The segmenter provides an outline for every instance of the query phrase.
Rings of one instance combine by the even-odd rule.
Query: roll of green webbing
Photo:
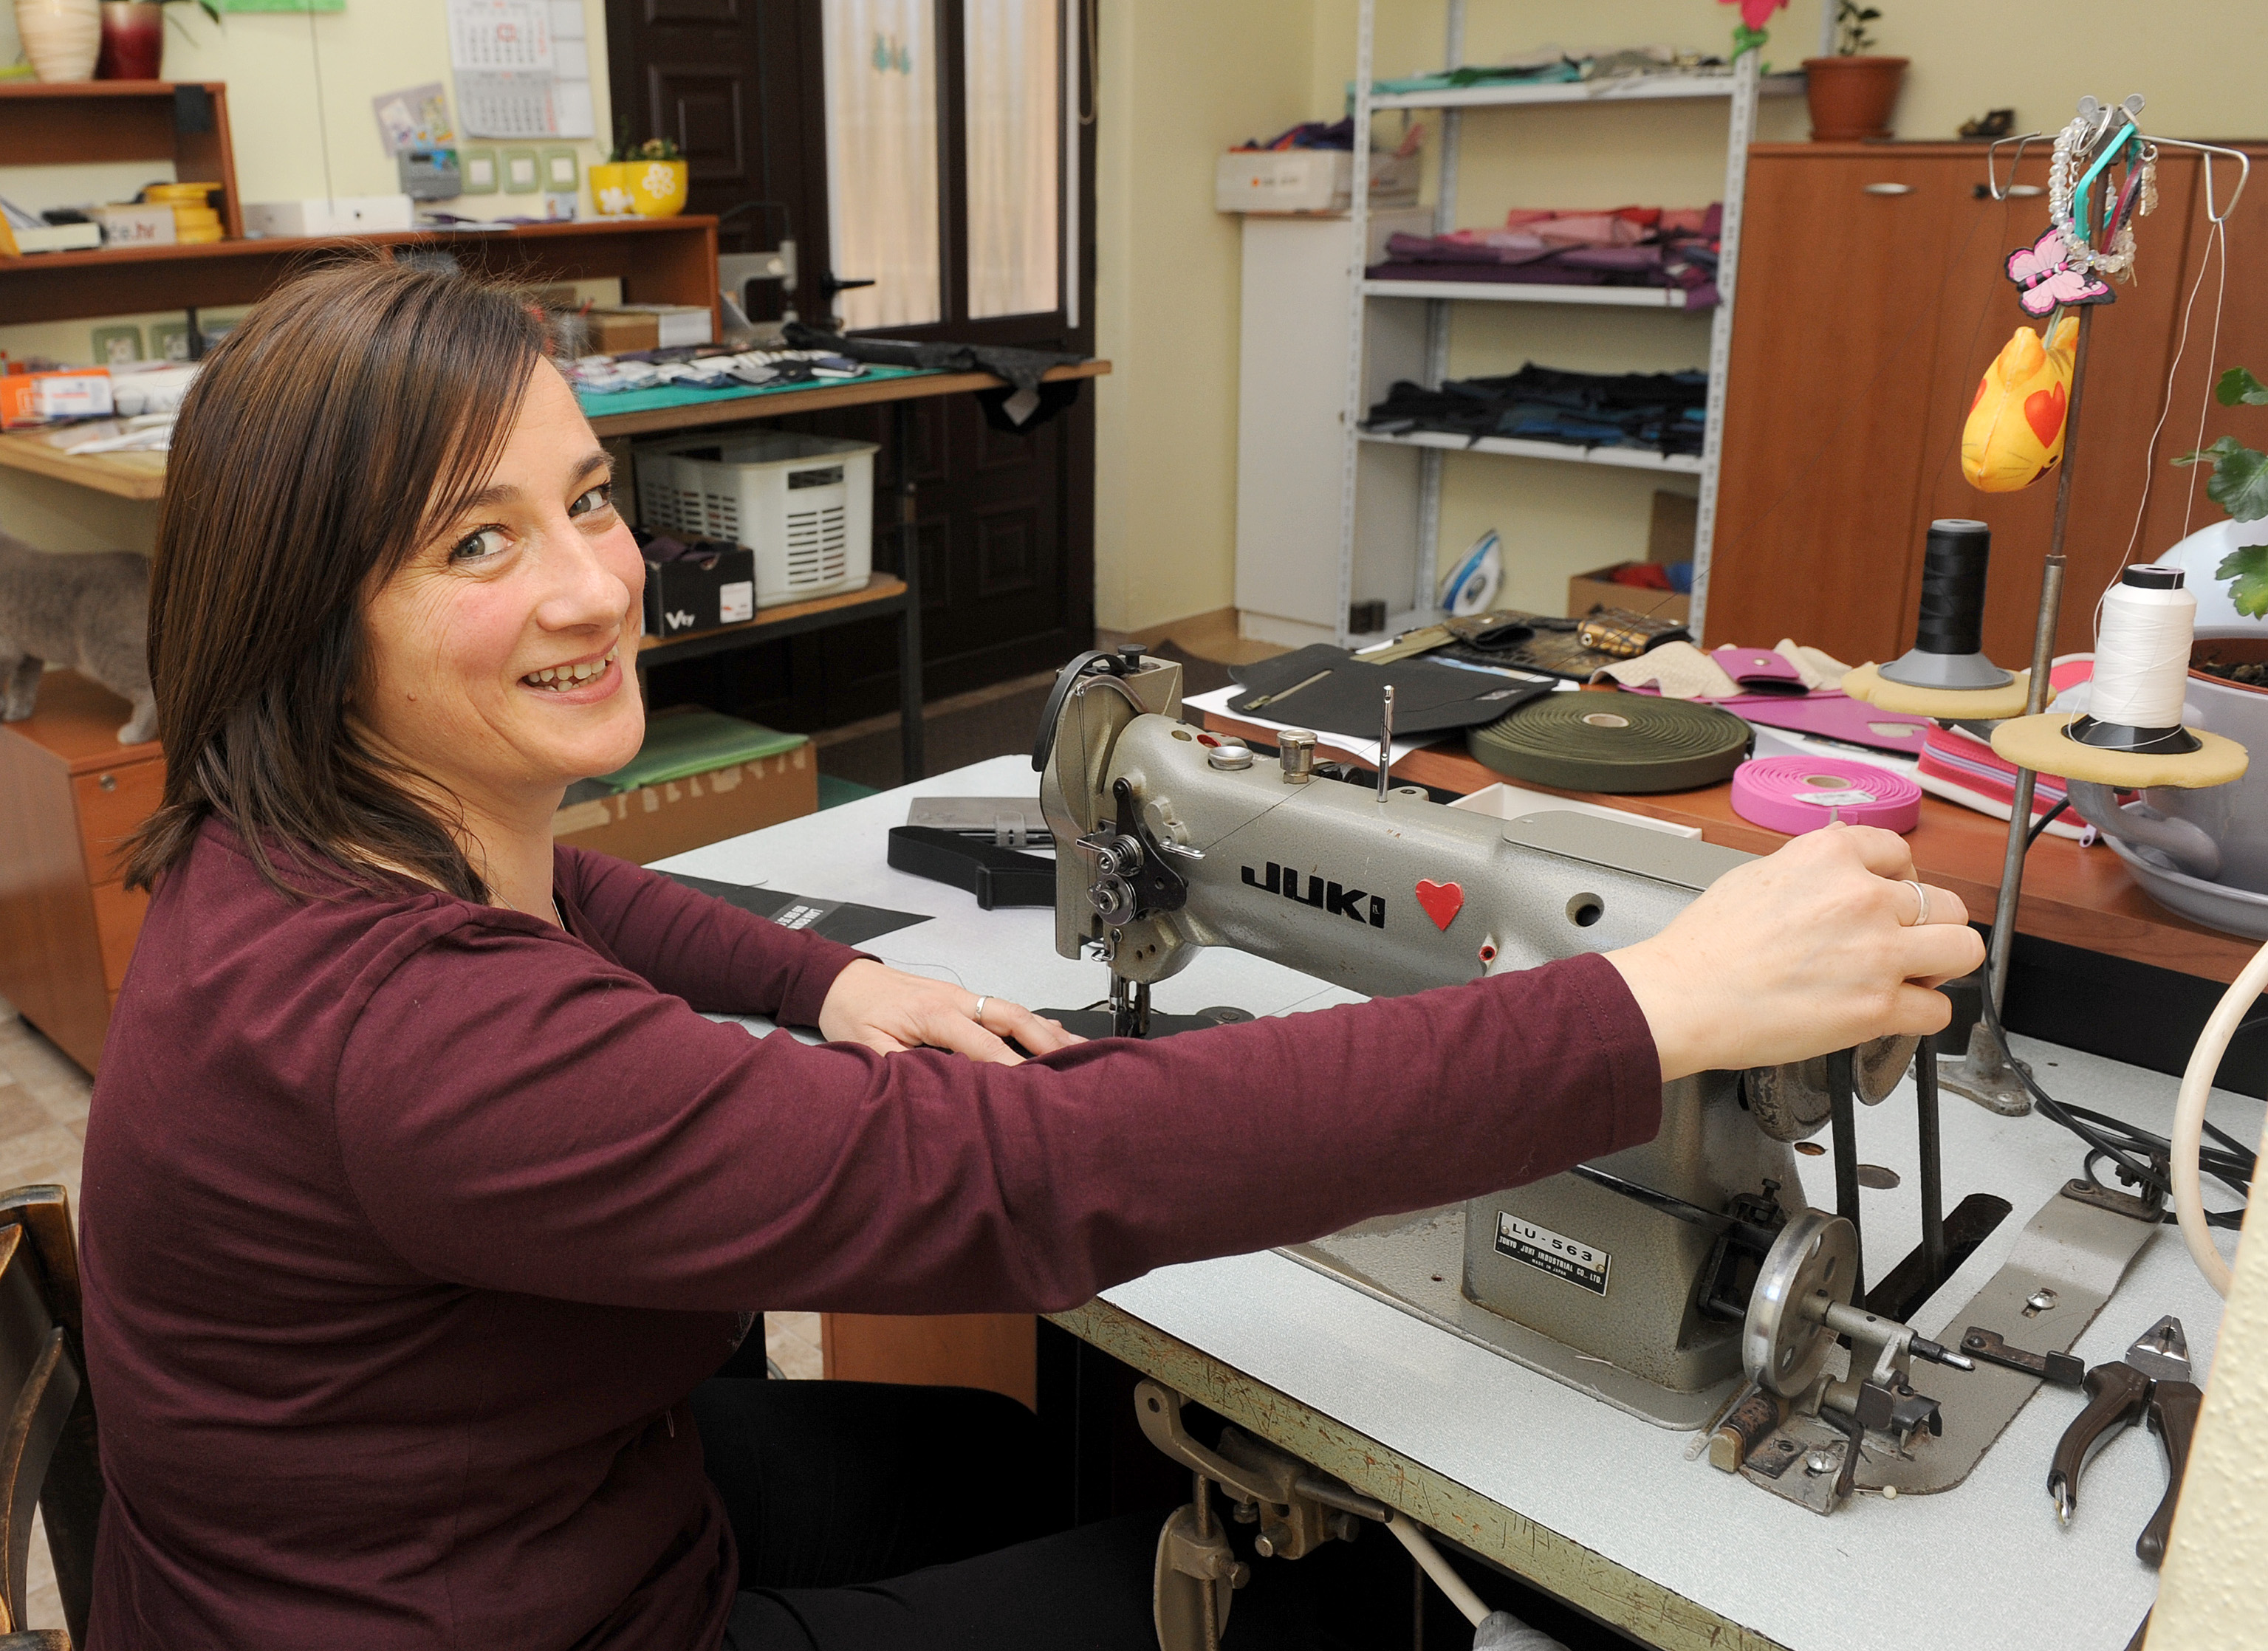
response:
[[[1621,794],[1667,792],[1699,789],[1727,780],[1749,751],[1753,732],[1740,717],[1716,707],[1636,693],[1561,693],[1547,695],[1468,734],[1469,749],[1477,760],[1508,777],[1563,789]]]

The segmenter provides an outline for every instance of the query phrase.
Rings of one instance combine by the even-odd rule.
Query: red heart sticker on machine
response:
[[[1458,884],[1420,880],[1415,886],[1416,897],[1420,906],[1432,920],[1439,929],[1446,930],[1461,910],[1464,899],[1463,891]]]

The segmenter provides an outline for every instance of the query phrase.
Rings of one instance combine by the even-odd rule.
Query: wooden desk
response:
[[[147,894],[125,891],[114,854],[120,840],[139,826],[160,802],[166,769],[158,741],[122,747],[116,734],[131,713],[127,702],[72,671],[46,672],[33,716],[0,726],[0,989],[26,1018],[90,1072],[96,1069],[110,1014],[147,904]]]
[[[990,374],[971,371],[860,381],[754,394],[732,400],[616,415],[598,412],[590,416],[591,428],[602,438],[725,425],[879,403],[904,401],[1000,387],[1004,381]],[[131,452],[70,456],[48,443],[45,431],[0,436],[0,466],[37,473],[116,496],[146,502],[162,497],[167,459],[164,452]],[[1043,381],[1084,380],[1109,374],[1113,364],[1098,359],[1049,370]]]
[[[0,436],[0,466],[18,469],[127,499],[152,503],[163,495],[167,456],[162,451],[134,451],[71,456],[43,439],[50,431]]]
[[[626,414],[590,413],[591,427],[602,437],[701,428],[887,402],[895,402],[1002,387],[1005,381],[984,372],[939,372],[917,376],[850,381],[799,389],[760,392],[731,400]],[[1047,370],[1043,382],[1089,379],[1111,373],[1113,364],[1106,360],[1091,360]]]
[[[2029,851],[2018,914],[2019,933],[2224,983],[2234,980],[2257,949],[2252,943],[2198,926],[2166,911],[2151,900],[2110,849],[2043,834]],[[1788,840],[1733,813],[1728,783],[1685,793],[1634,796],[1567,791],[1506,777],[1482,765],[1454,741],[1413,752],[1393,765],[1395,778],[1464,795],[1503,781],[1701,829],[1705,840],[1751,853],[1770,853]],[[1906,838],[1923,879],[1959,894],[1974,921],[1988,921],[1994,908],[2007,841],[2007,823],[1926,795],[1919,826]],[[1272,748],[1275,731],[1226,715],[1207,713],[1205,726]],[[1322,737],[1320,750],[1343,761],[1358,760]]]

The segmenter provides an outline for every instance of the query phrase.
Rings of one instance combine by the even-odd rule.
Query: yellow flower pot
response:
[[[630,175],[641,164],[610,162],[592,165],[587,170],[593,205],[598,213],[608,216],[628,216],[635,211],[630,186]]]
[[[636,161],[623,164],[622,170],[630,175],[627,180],[633,210],[651,218],[674,216],[685,209],[689,180],[688,163],[683,159]]]

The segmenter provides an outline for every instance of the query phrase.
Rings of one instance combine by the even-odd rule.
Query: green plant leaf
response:
[[[2268,455],[2242,445],[2234,437],[2224,436],[2206,449],[2179,457],[2174,462],[2180,466],[2213,460],[2214,472],[2206,487],[2207,496],[2238,521],[2251,521],[2268,517]]]
[[[2225,557],[2215,570],[2215,578],[2228,582],[2231,598],[2238,613],[2248,617],[2268,617],[2268,545],[2238,547]]]
[[[2229,367],[2220,377],[2215,385],[2215,398],[2221,405],[2233,407],[2241,404],[2268,405],[2268,387],[2246,367]]]

